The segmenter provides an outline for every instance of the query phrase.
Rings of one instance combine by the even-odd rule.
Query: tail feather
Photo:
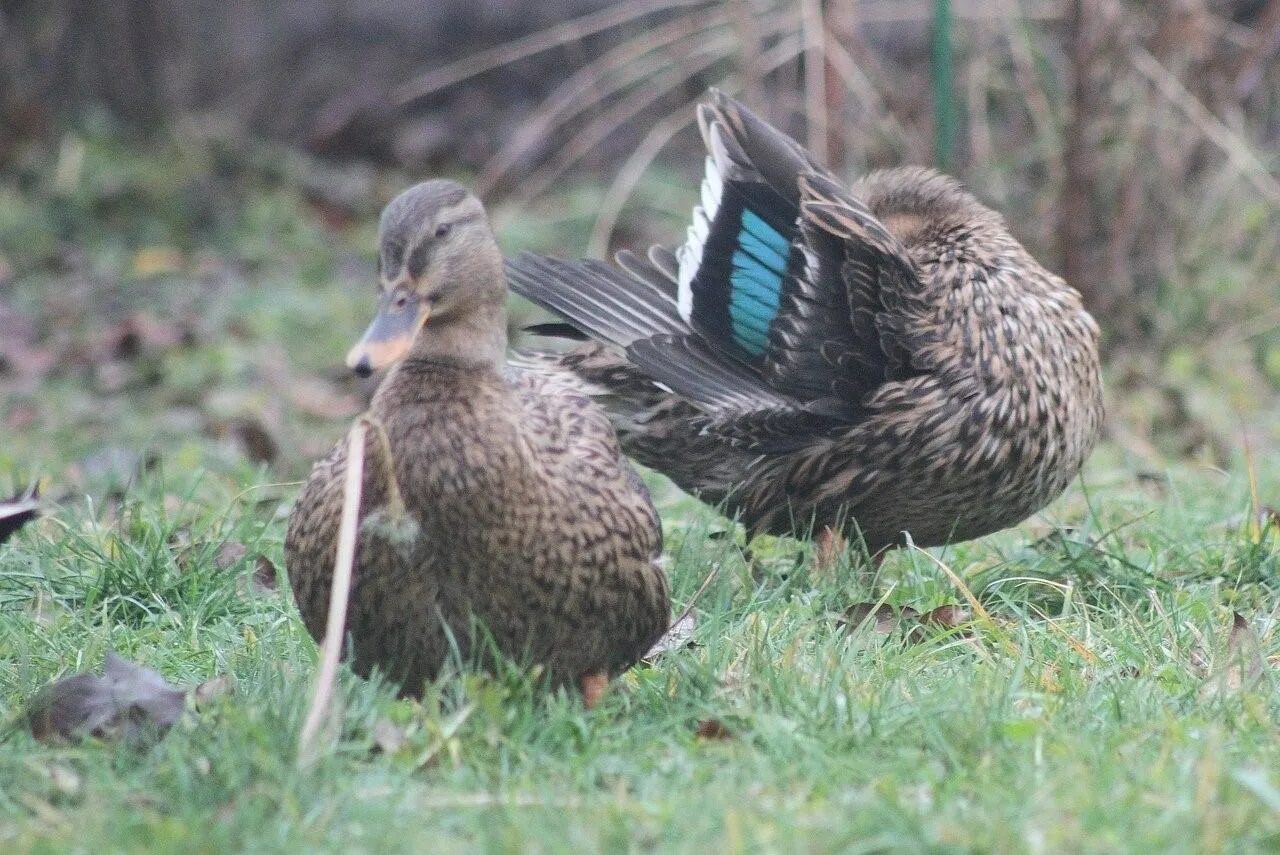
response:
[[[513,290],[532,301],[565,318],[592,337],[624,349],[638,339],[663,333],[687,333],[688,327],[679,317],[668,296],[651,288],[637,287],[642,284],[603,263],[588,261],[573,263],[525,253],[507,263],[508,280]]]

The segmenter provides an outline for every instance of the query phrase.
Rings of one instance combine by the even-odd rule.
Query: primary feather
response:
[[[846,187],[795,142],[723,94],[713,93],[697,114],[709,157],[685,243],[674,252],[656,246],[645,257],[623,252],[618,270],[596,261],[564,262],[524,254],[507,265],[512,288],[559,315],[594,340],[567,352],[524,355],[545,371],[571,375],[606,407],[627,453],[741,519],[755,532],[802,535],[817,526],[835,526],[862,537],[872,551],[901,542],[905,531],[921,546],[973,538],[1018,522],[1056,497],[1078,471],[1098,434],[1103,416],[1096,327],[1075,290],[1037,263],[1009,233],[1003,219],[950,178],[921,167],[875,172]]]

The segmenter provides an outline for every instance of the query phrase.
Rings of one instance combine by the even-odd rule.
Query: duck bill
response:
[[[384,291],[379,298],[378,312],[361,339],[347,354],[346,365],[362,377],[394,364],[408,353],[430,314],[429,304],[425,301],[415,298],[398,308],[391,304],[391,295]]]

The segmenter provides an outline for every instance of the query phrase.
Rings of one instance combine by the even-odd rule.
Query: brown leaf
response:
[[[27,708],[26,719],[34,737],[42,741],[73,740],[89,735],[108,740],[120,738],[131,744],[144,745],[157,740],[178,720],[185,706],[185,692],[170,685],[157,673],[108,652],[102,678],[86,672],[56,681],[37,694]]]
[[[696,629],[696,619],[693,612],[688,612],[673,624],[666,631],[641,659],[646,662],[651,663],[664,654],[677,650],[696,646],[692,639]]]
[[[730,740],[735,738],[733,731],[720,720],[715,718],[701,720],[698,724],[695,735],[698,740]]]
[[[250,416],[234,419],[228,425],[228,431],[242,448],[246,456],[254,462],[270,464],[279,456],[279,446],[266,427],[258,418]]]
[[[1233,624],[1228,636],[1227,653],[1231,661],[1224,676],[1224,683],[1227,689],[1236,690],[1254,683],[1262,676],[1266,668],[1266,661],[1263,656],[1261,642],[1251,625],[1239,612],[1233,612]]]
[[[373,726],[372,733],[375,748],[385,755],[392,755],[397,754],[407,742],[407,734],[405,729],[400,727],[390,720],[385,718],[379,718]]]
[[[253,572],[251,576],[237,580],[237,588],[242,595],[275,593],[278,587],[276,566],[265,556],[257,555],[253,560]],[[217,551],[214,561],[217,568],[221,570],[228,570],[248,557],[249,551],[243,544],[227,540]]]
[[[102,361],[111,359],[125,361],[133,359],[145,352],[159,352],[195,343],[197,337],[193,323],[187,320],[160,319],[147,312],[138,312],[107,328],[97,343],[95,361]]]
[[[275,592],[278,587],[278,574],[275,566],[267,557],[259,555],[255,561],[252,579],[254,590],[259,593],[266,593]]]
[[[179,273],[183,268],[185,260],[181,252],[175,248],[163,246],[142,247],[134,252],[131,265],[133,275],[139,278],[144,279]]]
[[[81,778],[74,770],[66,766],[58,764],[50,764],[45,768],[50,782],[57,793],[63,797],[72,798],[78,796],[81,790]]]
[[[40,345],[40,338],[34,320],[0,300],[0,375],[12,372],[22,377],[39,377],[47,374],[57,361],[56,355],[49,349]]]
[[[222,674],[201,683],[191,692],[197,708],[204,708],[219,700],[232,694],[235,689],[235,677],[230,674]]]
[[[227,570],[246,557],[248,550],[244,545],[233,541],[227,541],[222,544],[214,555],[214,566],[219,570]]]
[[[901,626],[901,621],[898,611],[887,603],[860,602],[848,607],[838,620],[852,628],[858,628],[870,619],[870,624],[875,633],[889,635]],[[909,619],[915,616],[916,611],[906,606],[902,617]]]
[[[1267,669],[1267,662],[1263,654],[1261,640],[1246,618],[1237,612],[1233,612],[1232,626],[1229,631],[1225,648],[1225,663],[1216,673],[1210,674],[1201,690],[1202,697],[1229,692],[1235,692],[1252,687],[1261,679]]]
[[[38,491],[34,488],[17,494],[8,500],[0,500],[0,544],[5,541],[18,530],[38,516],[39,510]]]
[[[953,629],[972,622],[973,616],[970,608],[957,604],[947,604],[935,608],[920,615],[919,622],[923,625],[943,629]]]

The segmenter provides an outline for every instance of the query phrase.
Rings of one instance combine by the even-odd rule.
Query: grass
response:
[[[697,608],[696,644],[624,675],[599,708],[587,712],[574,696],[538,694],[520,672],[442,680],[420,704],[395,699],[393,687],[342,675],[340,728],[316,764],[299,769],[295,750],[317,654],[287,594],[251,584],[260,557],[281,568],[284,520],[308,462],[346,430],[341,408],[301,407],[290,391],[306,380],[337,402],[362,390],[330,369],[365,319],[370,272],[367,218],[343,232],[328,231],[288,187],[263,192],[253,207],[292,224],[264,243],[218,224],[182,245],[191,218],[154,213],[186,202],[167,193],[149,166],[146,228],[82,238],[94,282],[21,252],[29,237],[0,229],[0,246],[20,272],[4,297],[60,343],[58,364],[35,382],[0,374],[0,488],[40,475],[51,511],[0,549],[0,722],[12,723],[0,738],[0,851],[185,851],[641,851],[1246,851],[1280,847],[1280,700],[1276,680],[1280,531],[1251,525],[1254,491],[1239,460],[1226,473],[1185,461],[1160,465],[1105,444],[1067,495],[1021,528],[944,550],[895,552],[872,580],[849,555],[836,570],[818,571],[806,546],[786,539],[762,543],[751,568],[716,516],[655,477],[678,607],[720,566]],[[157,670],[180,687],[230,673],[236,690],[188,716],[152,750],[107,744],[39,745],[18,725],[23,704],[51,679],[81,670],[98,670],[109,648]],[[969,590],[999,619],[915,638],[841,623],[848,605],[880,598],[921,609],[964,601]],[[194,341],[143,346],[133,354],[100,356],[94,339],[140,310],[165,323],[194,316]],[[281,449],[270,464],[254,463],[224,429],[226,418],[256,411]],[[28,244],[48,254],[101,212],[70,193],[57,210],[69,237],[41,234]],[[1260,640],[1261,674],[1240,667],[1228,636],[1233,611],[1245,615]],[[1255,450],[1258,496],[1276,496],[1280,474],[1266,436]],[[139,248],[174,246],[180,261],[165,273],[137,269]],[[82,287],[96,312],[62,313],[59,296]],[[549,241],[546,235],[503,233],[508,246]],[[21,190],[33,211],[49,207],[39,192]]]
[[[1191,474],[1174,474],[1170,500],[1155,503],[1118,485],[1093,496],[1114,512],[1094,517],[1071,495],[1052,514],[1084,527],[1038,544],[1023,530],[939,555],[1007,621],[920,641],[844,626],[835,617],[851,603],[876,596],[852,567],[819,574],[791,541],[771,542],[754,574],[731,542],[707,537],[717,519],[670,494],[665,503],[676,601],[686,601],[716,563],[722,570],[697,606],[696,645],[626,674],[600,708],[587,712],[573,696],[539,696],[519,673],[443,681],[420,705],[396,700],[390,687],[343,677],[341,730],[330,752],[308,770],[295,768],[295,747],[316,653],[284,593],[252,593],[245,582],[257,554],[280,563],[280,515],[197,483],[201,499],[174,505],[168,484],[140,484],[110,522],[70,509],[27,530],[0,554],[0,656],[9,666],[0,677],[0,712],[9,718],[47,681],[65,672],[98,668],[107,648],[152,666],[181,686],[230,672],[237,689],[212,709],[195,713],[149,753],[96,743],[48,748],[15,731],[0,745],[0,840],[8,851],[161,849],[197,840],[209,851],[402,848],[524,850],[903,849],[1216,851],[1280,843],[1280,706],[1270,671],[1238,688],[1219,686],[1230,664],[1225,641],[1232,607],[1249,616],[1274,656],[1276,540],[1220,524],[1222,512],[1249,505],[1244,483],[1207,486]],[[878,584],[892,602],[925,607],[962,599],[930,557],[903,551],[886,561]],[[389,755],[375,748],[383,719],[402,730],[404,744]],[[213,558],[228,539],[250,546],[245,558],[221,570]],[[700,724],[722,722],[728,739],[699,739]],[[1131,524],[1092,547],[1114,517]],[[1061,579],[1077,580],[1069,597],[1061,596]],[[186,553],[165,547],[181,535]],[[1127,503],[1148,506],[1133,519]]]

